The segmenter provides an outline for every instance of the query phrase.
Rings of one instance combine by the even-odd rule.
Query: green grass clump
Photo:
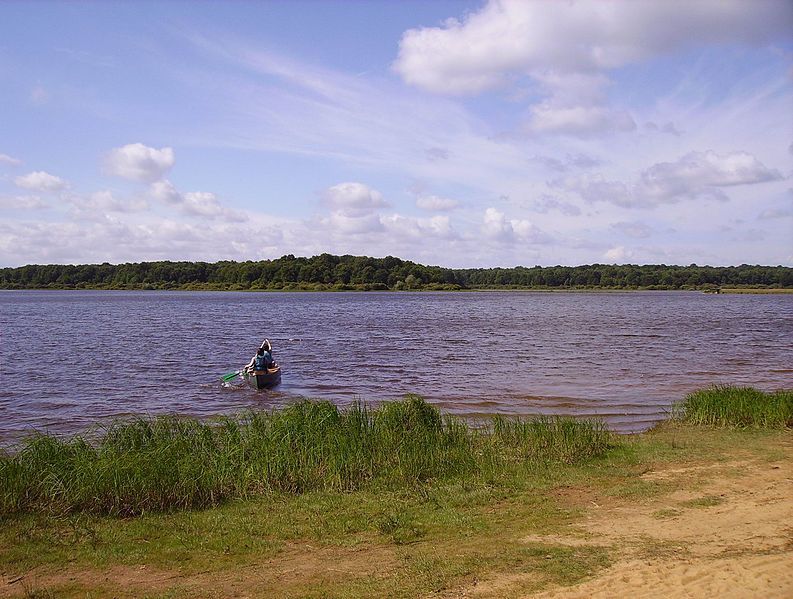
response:
[[[273,492],[297,494],[312,490],[351,491],[370,485],[394,488],[415,486],[431,479],[463,478],[493,480],[513,466],[553,462],[575,463],[603,454],[611,442],[611,434],[598,422],[562,418],[515,421],[497,418],[490,429],[474,429],[458,418],[445,416],[418,396],[407,396],[404,400],[385,404],[374,410],[361,402],[341,411],[332,403],[303,400],[276,412],[249,412],[237,418],[223,418],[213,423],[171,416],[115,422],[90,443],[80,436],[65,440],[41,433],[29,439],[12,454],[0,455],[0,516],[20,512],[53,511],[59,514],[80,511],[126,516],[150,512],[211,506],[230,498],[248,497]]]
[[[784,390],[768,393],[750,387],[715,386],[710,388],[691,393],[681,402],[674,406],[674,413],[677,418],[694,425],[701,425],[735,427],[768,428],[776,429],[793,427],[793,390]]]
[[[530,419],[508,419],[502,416],[494,416],[492,432],[494,440],[506,448],[517,452],[521,458],[542,462],[560,462],[572,464],[601,455],[611,446],[612,438],[603,422],[599,420],[589,419],[578,420],[561,417],[541,417]]]

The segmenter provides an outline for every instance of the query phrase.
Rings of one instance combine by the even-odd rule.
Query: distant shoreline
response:
[[[773,294],[793,294],[793,288],[720,288],[716,290],[707,288],[683,288],[633,287],[620,288],[602,287],[555,288],[541,287],[484,287],[445,289],[432,287],[413,289],[394,289],[346,288],[322,287],[312,288],[299,286],[279,288],[239,288],[229,287],[221,288],[191,284],[186,286],[172,287],[158,287],[146,285],[123,287],[87,286],[76,287],[56,286],[15,288],[16,287],[0,287],[0,291],[143,291],[170,292],[234,292],[257,293],[407,293],[447,292],[460,293],[506,292],[566,293],[621,293],[644,292],[684,292],[708,294],[758,294],[762,295]]]

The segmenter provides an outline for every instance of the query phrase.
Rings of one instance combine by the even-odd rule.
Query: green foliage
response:
[[[782,390],[771,393],[766,393],[753,388],[729,386],[717,386],[691,393],[681,402],[673,407],[676,418],[697,425],[768,428],[793,428],[793,390]]]
[[[61,513],[80,511],[124,515],[210,506],[231,498],[278,492],[296,494],[312,490],[349,491],[372,485],[394,488],[412,487],[433,479],[461,477],[492,479],[516,464],[528,465],[551,462],[577,463],[604,453],[612,437],[600,423],[559,418],[530,421],[497,420],[491,430],[473,429],[457,418],[442,417],[438,410],[416,395],[372,409],[361,403],[342,411],[330,403],[303,400],[277,412],[250,412],[239,418],[224,418],[214,423],[170,416],[114,423],[91,444],[80,437],[64,440],[47,435],[32,436],[14,455],[0,456],[0,515],[45,509]]]
[[[776,289],[793,287],[793,268],[778,266],[760,266],[746,265],[725,267],[648,265],[602,265],[498,268],[476,269],[454,269],[421,265],[393,257],[377,258],[359,256],[323,254],[309,258],[287,255],[275,260],[237,262],[223,261],[215,263],[162,261],[112,265],[107,263],[96,265],[34,265],[0,269],[0,289],[50,288],[55,289],[128,289],[348,291],[406,290],[450,290],[480,288],[590,289],[699,289],[716,292],[721,287],[739,288],[760,287]]]

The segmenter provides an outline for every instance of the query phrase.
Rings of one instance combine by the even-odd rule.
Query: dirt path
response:
[[[793,598],[793,452],[790,443],[785,448],[786,458],[776,462],[735,462],[697,467],[661,470],[646,474],[644,478],[680,483],[679,488],[691,488],[692,481],[707,481],[696,492],[680,491],[644,503],[608,508],[592,505],[584,521],[566,536],[525,538],[526,543],[607,546],[618,555],[616,563],[598,576],[574,587],[556,588],[524,597],[548,599],[633,597],[652,598],[741,598],[788,599]],[[488,580],[460,595],[470,597],[518,596],[521,577]]]

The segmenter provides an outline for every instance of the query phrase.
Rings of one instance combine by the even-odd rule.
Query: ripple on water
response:
[[[22,431],[44,427],[57,432],[70,432],[119,415],[177,413],[205,416],[254,408],[275,409],[304,396],[329,399],[343,406],[360,399],[377,402],[418,392],[445,411],[473,419],[489,414],[525,415],[558,413],[602,417],[617,430],[634,433],[666,417],[671,405],[689,391],[712,383],[754,385],[769,389],[792,386],[793,296],[771,295],[732,298],[692,293],[551,294],[535,293],[360,293],[348,294],[321,293],[45,292],[0,292],[0,374],[3,384],[0,393],[0,442],[19,437]],[[278,392],[256,392],[240,381],[224,387],[219,378],[246,363],[264,336],[272,340],[285,373]]]

